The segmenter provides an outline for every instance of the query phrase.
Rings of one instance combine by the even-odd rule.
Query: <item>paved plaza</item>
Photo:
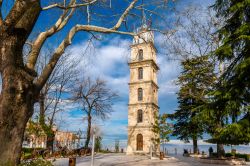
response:
[[[109,153],[111,154],[96,154],[94,162],[94,166],[213,166],[210,164],[205,164],[201,163],[194,158],[190,157],[175,156],[171,156],[163,160],[155,159],[150,160],[147,156],[128,156],[124,154],[115,154]],[[76,160],[76,165],[79,166],[90,166],[91,156],[86,156],[88,157],[78,157]],[[68,158],[60,158],[62,159],[57,159],[54,163],[55,166],[68,166]],[[246,165],[250,165],[249,163]]]

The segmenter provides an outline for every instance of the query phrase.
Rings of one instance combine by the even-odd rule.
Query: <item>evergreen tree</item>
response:
[[[178,83],[180,86],[180,90],[178,93],[178,100],[179,106],[175,113],[170,117],[175,120],[173,135],[184,141],[189,142],[189,138],[193,140],[193,149],[194,153],[198,153],[198,147],[197,142],[198,138],[202,138],[203,130],[204,132],[203,124],[200,118],[197,116],[200,111],[200,107],[207,102],[207,98],[206,94],[209,92],[214,81],[215,76],[213,72],[214,66],[209,59],[208,56],[203,56],[187,59],[181,63],[183,68],[183,70],[178,78]]]
[[[97,136],[95,142],[95,152],[100,152],[102,148],[102,137],[101,136]]]
[[[115,152],[118,153],[119,153],[120,147],[120,143],[118,142],[121,142],[117,139],[116,141],[115,139]]]
[[[211,119],[217,119],[217,123],[212,130],[213,130],[212,138],[209,142],[214,142],[226,144],[241,144],[250,142],[250,114],[249,110],[250,94],[250,77],[249,73],[250,69],[250,0],[217,0],[213,6],[217,13],[217,16],[225,19],[225,23],[218,32],[221,41],[221,45],[215,52],[217,59],[228,64],[228,65],[224,72],[221,76],[219,81],[213,94],[213,98],[208,106],[209,110],[210,118],[216,114],[218,115]]]
[[[163,114],[158,116],[155,115],[156,119],[155,117],[155,122],[156,123],[152,124],[152,130],[154,133],[156,137],[154,138],[152,138],[152,140],[154,143],[154,145],[160,145],[160,143],[163,143],[163,146],[165,142],[168,142],[169,140],[169,136],[172,132],[171,125],[168,123],[167,122],[168,115],[167,114]],[[163,152],[164,150],[164,146],[163,147]]]
[[[208,95],[208,102],[201,106],[202,110],[198,115],[201,120],[202,118],[202,123],[204,124],[204,128],[206,132],[210,134],[213,137],[206,141],[212,143],[217,143],[217,154],[220,159],[224,154],[224,148],[223,144],[225,144],[225,142],[216,138],[220,135],[221,130],[219,130],[225,126],[227,122],[228,112],[226,111],[225,98],[225,91],[222,91],[222,89],[220,85],[222,83],[217,83],[213,85],[213,91],[211,91]]]

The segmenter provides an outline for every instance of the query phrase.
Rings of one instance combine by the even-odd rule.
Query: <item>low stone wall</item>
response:
[[[227,159],[220,159],[204,158],[198,158],[199,162],[203,163],[216,165],[220,164],[221,165],[246,165],[246,163],[244,159],[229,159],[231,160]]]

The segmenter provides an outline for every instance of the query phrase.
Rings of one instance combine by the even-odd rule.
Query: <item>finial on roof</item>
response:
[[[142,0],[142,26],[145,25],[146,25],[146,18],[144,8],[144,0]]]
[[[144,8],[144,0],[142,0],[142,6],[141,4],[142,8],[142,21],[141,25],[142,23],[141,27],[142,31],[144,29],[146,29],[148,28],[147,24],[145,11]]]

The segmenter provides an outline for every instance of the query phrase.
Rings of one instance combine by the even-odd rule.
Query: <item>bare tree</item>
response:
[[[106,82],[97,78],[94,82],[88,76],[88,78],[78,85],[76,87],[74,90],[74,100],[78,102],[83,112],[86,114],[88,123],[86,136],[85,147],[87,148],[89,144],[91,131],[92,121],[92,117],[95,117],[100,118],[104,121],[112,111],[112,108],[113,102],[118,96],[117,94],[107,87]]]
[[[72,42],[75,35],[80,31],[88,32],[93,35],[96,32],[108,34],[113,33],[136,36],[127,25],[133,24],[138,18],[137,16],[140,10],[147,7],[151,10],[154,8],[154,12],[159,11],[159,7],[154,7],[150,0],[148,5],[142,5],[136,6],[137,0],[123,1],[123,5],[119,5],[119,0],[115,4],[109,5],[109,1],[103,0],[42,0],[18,0],[12,1],[0,0],[0,66],[0,70],[2,81],[2,89],[0,99],[0,162],[4,165],[8,164],[17,165],[20,161],[21,149],[25,127],[28,120],[32,115],[34,103],[38,102],[40,92],[43,88],[49,78],[61,56]],[[57,39],[62,40],[51,55],[49,60],[45,67],[39,75],[35,68],[39,55],[45,44],[52,36],[55,36],[64,29],[64,33],[59,33],[65,35],[63,39],[59,38]],[[46,23],[41,24],[41,13],[51,13],[54,17],[58,16],[56,22],[43,28],[45,30],[39,29],[40,34],[34,26],[40,21],[40,26]],[[87,11],[87,18],[83,16],[87,20],[78,21],[75,16],[77,9],[86,9],[95,10],[92,12]],[[24,61],[23,50],[25,43],[30,46],[28,53],[27,62]],[[166,0],[158,0],[156,5],[166,4]],[[99,22],[105,18],[106,23]],[[70,29],[67,33],[66,27]],[[49,6],[40,6],[46,4]],[[115,13],[110,15],[110,12]],[[4,14],[1,13],[3,10]]]
[[[69,89],[72,85],[76,81],[78,73],[77,68],[78,60],[72,60],[72,58],[70,58],[70,51],[62,56],[43,88],[40,92],[39,99],[39,123],[43,129],[47,136],[47,148],[51,148],[53,150],[54,135],[54,131],[52,129],[56,117],[56,113],[57,113],[64,110],[60,107],[62,103],[66,104],[62,101],[66,101],[70,99],[65,97],[65,94],[69,93]],[[45,52],[44,55],[41,55],[38,62],[37,67],[37,71],[42,71],[46,64],[49,56]]]
[[[214,16],[213,10],[205,8],[201,6],[191,6],[180,12],[176,11],[176,17],[177,21],[175,27],[175,32],[165,35],[165,40],[163,44],[164,50],[171,60],[172,57],[175,60],[184,60],[190,58],[198,57],[210,54],[214,51],[217,46],[218,48],[218,37],[215,33],[221,23],[219,19]]]

